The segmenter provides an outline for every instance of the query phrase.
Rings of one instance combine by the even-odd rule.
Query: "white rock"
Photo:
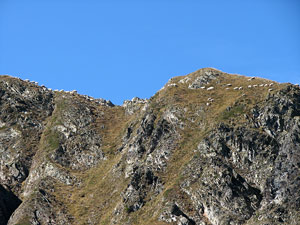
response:
[[[6,124],[4,122],[0,121],[0,127],[4,127]]]
[[[214,88],[215,87],[211,87],[207,88],[207,90],[213,90]]]
[[[163,117],[165,118],[163,119],[165,119],[169,122],[175,124],[178,122],[178,119],[175,114],[169,111],[165,113]]]
[[[178,82],[181,83],[186,83],[191,80],[190,79],[189,77],[188,77],[186,77],[182,79]]]

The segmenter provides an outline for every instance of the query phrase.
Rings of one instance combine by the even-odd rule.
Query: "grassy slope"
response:
[[[175,77],[169,83],[176,83],[178,87],[167,87],[157,93],[151,100],[150,106],[158,115],[162,115],[165,110],[174,107],[182,110],[184,114],[180,120],[185,123],[185,129],[178,129],[181,136],[181,140],[169,161],[167,171],[160,175],[164,183],[165,190],[150,201],[142,208],[136,212],[129,214],[127,219],[129,218],[132,224],[166,224],[157,221],[163,202],[167,199],[171,199],[175,196],[178,198],[186,199],[186,206],[190,205],[184,194],[179,191],[178,184],[181,178],[180,172],[184,166],[194,155],[193,151],[201,139],[220,122],[235,124],[243,124],[244,116],[254,106],[264,100],[269,93],[268,91],[269,87],[265,87],[247,88],[248,85],[272,83],[270,81],[259,78],[249,81],[247,77],[222,73],[219,79],[211,81],[210,85],[216,88],[211,91],[200,89],[192,90],[187,88],[188,84],[177,83],[182,77]],[[120,193],[126,188],[128,180],[124,179],[116,181],[112,175],[112,168],[121,160],[121,155],[117,153],[117,149],[121,144],[122,138],[128,125],[137,121],[140,116],[140,112],[131,116],[125,115],[123,108],[118,106],[111,108],[109,107],[99,106],[94,103],[88,103],[98,118],[96,122],[97,131],[101,134],[103,141],[102,146],[107,158],[108,159],[100,163],[97,167],[84,172],[74,171],[71,172],[83,181],[80,187],[73,187],[57,184],[55,193],[57,198],[65,204],[70,214],[74,216],[76,224],[85,224],[88,219],[100,224],[108,224],[112,215],[114,209],[120,200]],[[59,123],[59,110],[63,110],[67,106],[60,102],[52,116],[50,123]],[[46,130],[41,141],[47,140],[50,148],[57,144],[55,137]],[[203,72],[212,70],[208,68],[197,71],[187,76],[193,79]],[[284,84],[274,83],[272,88],[274,92],[281,88]],[[206,105],[208,98],[213,98],[214,102],[209,106]],[[82,98],[75,95],[76,101],[87,102]],[[225,89],[228,83],[233,84],[229,91]],[[244,90],[233,90],[233,87],[239,87],[242,86]],[[233,107],[229,113],[226,109],[228,107]]]
[[[190,204],[184,193],[180,192],[178,185],[182,178],[180,175],[184,166],[194,155],[193,151],[197,146],[201,139],[205,137],[208,132],[215,127],[218,123],[222,122],[234,124],[239,124],[243,123],[244,115],[248,113],[250,109],[264,100],[269,93],[268,91],[269,87],[264,87],[248,88],[248,85],[261,84],[269,84],[271,81],[259,78],[249,81],[247,77],[222,73],[219,79],[212,82],[208,85],[216,88],[211,91],[200,89],[192,90],[187,88],[189,84],[182,84],[177,82],[184,77],[175,77],[169,83],[176,83],[178,87],[169,87],[165,88],[156,94],[153,99],[152,107],[162,114],[165,109],[172,107],[186,109],[183,119],[186,125],[184,130],[179,130],[181,135],[181,142],[178,146],[169,162],[166,173],[160,175],[163,179],[165,189],[162,193],[148,203],[141,209],[131,214],[133,224],[166,224],[156,220],[160,213],[163,201],[171,200],[177,197],[186,202],[187,209]],[[211,69],[204,69],[187,76],[195,78],[198,74]],[[204,108],[204,113],[199,116],[195,115],[195,111],[200,108]],[[272,88],[274,92],[279,89],[283,85],[275,84]],[[213,98],[214,102],[209,106],[206,105],[208,98]],[[225,89],[228,83],[233,84],[229,91]],[[229,114],[226,110],[226,107],[233,107]],[[243,87],[243,90],[232,90],[236,87]],[[187,120],[190,117],[194,117],[194,122]]]

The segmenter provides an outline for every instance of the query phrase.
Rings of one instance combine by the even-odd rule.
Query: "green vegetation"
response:
[[[222,113],[221,118],[223,120],[227,120],[233,117],[237,117],[244,113],[245,113],[245,106],[243,105],[238,105],[233,107],[229,110],[226,110]]]
[[[67,108],[69,103],[66,99],[62,98],[61,97],[59,93],[55,100],[56,101],[56,105],[55,109],[52,114],[52,115],[48,120],[45,132],[43,134],[41,143],[44,150],[45,148],[47,152],[50,152],[57,149],[60,145],[60,140],[59,133],[54,129],[53,129],[55,126],[62,125],[62,115],[63,111]]]
[[[2,126],[1,128],[0,126],[0,131],[3,130],[7,129],[7,127],[6,126]]]
[[[48,142],[48,148],[49,150],[53,150],[58,148],[60,144],[59,137],[58,133],[53,131],[50,131],[48,135],[46,135],[46,138]]]
[[[67,105],[72,103],[68,103],[66,99],[61,98],[57,97],[60,99],[57,99],[56,107],[54,111],[52,116],[51,117],[51,121],[50,121],[52,125],[53,126],[57,125],[61,125],[63,124],[62,121],[62,116],[61,116],[63,112],[63,111],[69,106]],[[59,94],[58,96],[60,96]]]

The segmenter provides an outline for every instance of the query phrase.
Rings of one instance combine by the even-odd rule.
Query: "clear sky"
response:
[[[122,104],[123,100],[136,96],[148,99],[173,76],[184,75],[204,67],[213,67],[226,72],[254,76],[259,76],[282,82],[300,83],[300,0],[125,0],[0,0],[0,74],[6,74],[36,81],[53,89],[76,90],[80,93],[112,100],[116,104]]]

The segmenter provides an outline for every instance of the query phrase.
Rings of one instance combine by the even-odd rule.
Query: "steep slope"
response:
[[[299,86],[290,84],[281,84],[260,78],[228,74],[211,68],[204,68],[188,75],[173,78],[158,92],[148,100],[136,98],[124,102],[123,106],[114,106],[111,102],[80,95],[75,92],[53,91],[34,83],[6,76],[0,77],[0,185],[0,224],[183,224],[300,224],[300,91]]]

